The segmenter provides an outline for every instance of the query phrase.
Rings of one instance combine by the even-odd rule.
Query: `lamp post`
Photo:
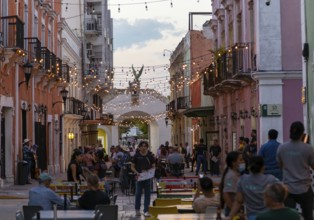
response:
[[[19,82],[18,86],[19,86],[25,82],[28,88],[28,83],[30,79],[33,66],[31,63],[27,62],[27,63],[23,65],[24,71],[25,80],[20,82]]]
[[[166,126],[168,126],[169,118],[167,117],[166,116],[165,121]]]
[[[64,104],[64,113],[66,110],[66,101],[68,94],[69,91],[65,89],[65,87],[63,87],[63,88],[60,92],[60,93],[62,97],[63,101],[58,101],[53,103],[52,102],[52,107],[54,107],[54,105],[58,103],[62,103],[63,102]]]
[[[64,88],[66,87],[63,87],[63,88],[60,92],[61,95],[64,103],[64,111],[66,111],[66,101],[68,94],[69,91]]]
[[[74,134],[73,132],[69,132],[68,135],[68,139],[69,139],[71,143],[71,147],[73,148],[73,144]]]

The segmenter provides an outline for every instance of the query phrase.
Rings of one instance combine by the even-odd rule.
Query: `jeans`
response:
[[[252,215],[247,216],[247,220],[255,220],[256,219],[256,215],[252,214]]]
[[[200,169],[201,164],[202,164],[202,168],[204,173],[206,172],[206,159],[204,155],[197,155],[197,166],[196,171],[197,175]]]
[[[149,180],[137,181],[136,184],[135,201],[135,210],[140,210],[141,204],[141,197],[143,189],[144,189],[144,213],[147,212],[150,204],[151,190],[151,179],[147,179]]]
[[[304,220],[313,220],[313,192],[311,186],[310,186],[308,191],[304,193],[300,194],[293,194],[289,193],[287,198],[285,202],[285,204],[287,207],[294,208],[296,207],[296,203],[300,204],[302,210],[302,214],[304,218]]]

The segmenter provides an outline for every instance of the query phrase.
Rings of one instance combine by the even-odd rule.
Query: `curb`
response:
[[[7,195],[0,195],[0,199],[28,199],[28,197],[22,196]]]

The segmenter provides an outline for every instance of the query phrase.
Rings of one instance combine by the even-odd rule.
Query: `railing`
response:
[[[73,97],[68,97],[66,100],[66,107],[65,111],[67,114],[71,114],[82,115],[82,111],[84,108],[84,103],[81,101]]]
[[[185,97],[181,97],[177,98],[177,109],[187,109],[188,105],[188,98],[186,95]]]
[[[86,24],[86,31],[95,31],[99,30],[97,28],[97,20],[95,19],[87,19]]]
[[[218,57],[215,61],[215,69],[213,69],[215,77],[214,78],[214,84],[217,84],[225,80],[231,79],[234,76],[240,74],[246,74],[252,71],[256,70],[256,64],[254,52],[254,43],[236,43],[231,49],[226,51]]]
[[[28,62],[30,62],[39,63],[41,60],[41,43],[38,38],[24,38],[24,44],[25,48],[24,48],[27,52],[27,56]]]
[[[3,45],[3,32],[0,32],[0,45]]]
[[[168,104],[166,106],[166,110],[169,111],[175,111],[176,110],[175,105],[175,100],[173,100]]]
[[[43,60],[42,65],[42,67],[43,69],[48,71],[49,70],[50,72],[51,68],[51,53],[47,47],[41,47],[41,56]]]
[[[51,72],[55,74],[56,74],[56,73],[57,69],[56,71],[57,57],[56,56],[52,51],[50,56],[51,62]]]
[[[70,69],[68,65],[66,64],[62,64],[62,74],[61,78],[64,79],[68,84],[70,81]]]
[[[1,32],[5,33],[3,36],[3,43],[4,47],[11,48],[24,48],[24,23],[20,20],[18,16],[6,16],[0,18],[1,20]]]
[[[238,74],[249,73],[256,70],[256,63],[254,51],[255,44],[253,43],[238,43],[233,46],[232,53],[233,74]]]
[[[62,75],[62,60],[61,59],[57,57],[56,60],[56,64],[55,73],[57,77],[63,76]]]
[[[207,67],[203,75],[204,92],[205,96],[206,95],[208,90],[213,87],[214,87],[215,83],[215,76],[216,78],[215,71],[215,67],[212,63],[208,68]]]

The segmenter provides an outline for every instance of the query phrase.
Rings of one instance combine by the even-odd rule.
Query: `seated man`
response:
[[[38,176],[39,185],[30,189],[29,194],[29,201],[28,205],[36,205],[40,206],[45,210],[51,210],[53,209],[53,205],[56,204],[63,207],[64,205],[64,200],[57,194],[52,190],[49,187],[50,184],[52,179],[45,171]],[[69,205],[71,201],[67,201],[67,205]]]
[[[197,189],[194,197],[192,206],[196,213],[205,213],[208,206],[215,206],[215,207],[219,206],[219,201],[218,194],[216,195],[214,194],[213,189],[213,184],[212,180],[208,177],[205,176],[205,177],[200,178],[199,181]],[[200,195],[200,192],[203,192],[203,195]]]
[[[172,148],[172,153],[168,155],[167,160],[168,166],[168,170],[167,170],[169,174],[175,176],[179,176],[183,175],[184,165],[185,159],[184,161],[184,157],[180,152],[179,154],[179,149],[177,145],[176,146]]]
[[[287,188],[281,183],[274,183],[272,184],[267,186],[264,192],[264,201],[265,205],[270,209],[268,210],[257,214],[256,220],[275,220],[279,219],[292,220],[300,220],[300,216],[297,212],[297,211],[290,208],[284,206],[284,202],[288,194]]]
[[[90,210],[94,210],[96,205],[101,204],[110,204],[110,200],[108,194],[103,191],[99,189],[99,179],[95,174],[88,175],[87,182],[88,190],[84,192],[84,194],[79,198],[78,203],[79,207],[83,209]]]

